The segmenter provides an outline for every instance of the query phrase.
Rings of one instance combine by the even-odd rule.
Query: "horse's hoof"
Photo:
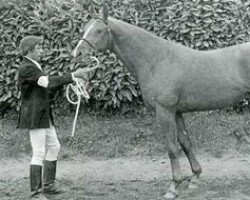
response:
[[[197,189],[198,187],[199,186],[195,183],[190,182],[188,186],[188,189]]]
[[[171,192],[167,192],[164,196],[164,198],[169,199],[174,199],[177,195],[176,194]]]
[[[190,181],[188,187],[190,189],[197,189],[199,184],[199,181],[198,176],[193,176]]]
[[[177,197],[178,193],[178,189],[177,191],[175,183],[172,183],[169,188],[168,191],[164,196],[164,198],[169,199],[175,199],[173,198]]]

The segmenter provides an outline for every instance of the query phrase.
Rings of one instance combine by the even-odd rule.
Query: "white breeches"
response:
[[[29,135],[30,133],[30,139],[33,152],[33,154],[31,162],[32,165],[42,165],[44,160],[53,161],[57,160],[58,154],[60,149],[60,145],[55,128],[52,124],[50,128],[40,129],[34,129],[30,130]]]

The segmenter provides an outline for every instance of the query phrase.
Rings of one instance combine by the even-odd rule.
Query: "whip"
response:
[[[84,79],[79,78],[75,78],[74,83],[69,84],[66,89],[66,97],[69,103],[74,104],[72,105],[77,105],[74,119],[73,124],[71,135],[73,137],[74,135],[76,124],[77,119],[80,107],[82,97],[88,99],[90,98],[89,94],[87,91],[87,84]],[[92,71],[98,68],[99,66],[99,60],[95,57],[91,56],[90,58],[96,62],[97,63],[96,66],[88,68],[85,69],[86,74],[87,73]],[[76,97],[76,101],[75,101],[71,99],[69,94],[71,89]]]

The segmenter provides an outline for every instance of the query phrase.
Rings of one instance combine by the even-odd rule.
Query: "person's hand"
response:
[[[99,67],[99,63],[97,66],[91,67],[82,68],[77,70],[73,73],[75,78],[81,78],[87,80],[91,79],[93,77],[94,73],[94,71]]]
[[[85,69],[87,68],[81,68],[79,69],[74,72],[73,73],[75,78],[81,78],[85,80],[88,80],[88,74],[89,72]]]

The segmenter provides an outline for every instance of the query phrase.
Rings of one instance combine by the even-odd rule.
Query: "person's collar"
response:
[[[42,71],[41,65],[36,61],[27,56],[25,56],[23,57],[31,61],[32,62]]]

